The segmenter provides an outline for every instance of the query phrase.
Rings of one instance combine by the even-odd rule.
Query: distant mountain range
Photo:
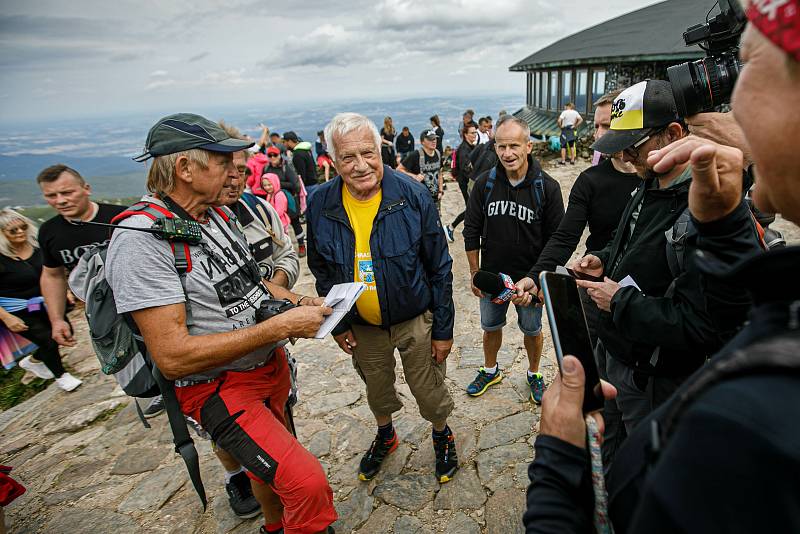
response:
[[[145,193],[145,173],[141,168],[138,172],[109,175],[95,176],[86,179],[91,183],[93,197],[103,199],[137,197]],[[10,181],[3,179],[0,183],[0,206],[32,206],[44,204],[42,194],[34,178],[29,179]]]
[[[130,173],[144,170],[143,164],[135,162],[130,157],[114,156],[78,157],[61,154],[34,155],[30,154],[22,154],[13,156],[0,155],[0,182],[11,182],[34,179],[42,169],[55,164],[64,164],[79,170],[82,175],[89,176],[97,176]]]
[[[35,178],[42,169],[53,164],[62,163],[73,167],[91,183],[95,197],[114,198],[137,196],[143,192],[146,166],[130,159],[139,152],[148,129],[156,121],[154,117],[138,116],[103,120],[72,121],[39,127],[32,125],[25,127],[0,126],[0,205],[23,205],[42,204],[42,199]],[[468,108],[476,110],[476,118],[489,114],[495,121],[501,108],[512,114],[523,104],[523,96],[489,95],[476,97],[431,97],[388,102],[365,102],[328,104],[276,111],[263,109],[232,110],[208,115],[212,119],[225,118],[226,122],[237,126],[245,133],[257,139],[260,132],[259,124],[263,122],[274,131],[282,133],[291,130],[313,144],[318,131],[338,112],[353,111],[368,115],[380,129],[385,115],[392,115],[397,131],[407,125],[418,141],[419,133],[430,127],[429,116],[439,114],[445,132],[444,145],[458,146],[459,142],[458,127],[462,112]]]

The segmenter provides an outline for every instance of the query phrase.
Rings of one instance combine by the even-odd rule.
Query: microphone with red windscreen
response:
[[[491,297],[493,303],[498,304],[502,304],[511,300],[516,293],[516,288],[513,281],[508,275],[501,273],[498,274],[486,271],[477,271],[473,277],[473,285]]]

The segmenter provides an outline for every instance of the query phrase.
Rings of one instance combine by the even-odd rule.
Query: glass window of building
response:
[[[587,110],[588,70],[579,70],[576,72],[575,95],[576,110],[581,113],[585,113]]]
[[[541,89],[539,97],[539,107],[546,110],[547,104],[547,96],[549,85],[549,76],[547,72],[540,72],[540,85]]]
[[[567,103],[573,102],[572,95],[572,71],[562,71],[561,98],[560,109],[564,107]]]
[[[558,71],[550,71],[550,83],[549,100],[549,104],[548,109],[555,111],[559,109],[558,104],[558,82],[559,80]]]
[[[532,73],[528,72],[526,75],[526,105],[530,106],[532,102],[532,99],[534,91],[533,84],[533,78]]]
[[[603,69],[593,70],[592,77],[592,88],[591,97],[592,103],[596,101],[605,93],[606,71]]]

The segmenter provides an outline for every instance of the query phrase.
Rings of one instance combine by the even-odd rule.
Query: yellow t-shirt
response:
[[[369,200],[361,201],[353,197],[343,184],[342,191],[342,198],[344,207],[355,235],[354,282],[364,282],[366,288],[357,301],[356,306],[360,316],[369,323],[375,325],[380,325],[382,321],[369,242],[375,217],[378,211],[382,197],[381,191]]]

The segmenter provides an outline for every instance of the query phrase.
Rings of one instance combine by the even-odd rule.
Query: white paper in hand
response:
[[[353,282],[334,285],[329,292],[324,301],[324,305],[333,308],[331,315],[327,316],[315,336],[316,339],[321,339],[328,335],[350,310],[366,287],[366,285],[360,282]]]
[[[619,286],[622,287],[634,286],[637,290],[641,292],[641,290],[633,278],[629,275],[626,276],[626,277],[621,280],[620,279]]]

